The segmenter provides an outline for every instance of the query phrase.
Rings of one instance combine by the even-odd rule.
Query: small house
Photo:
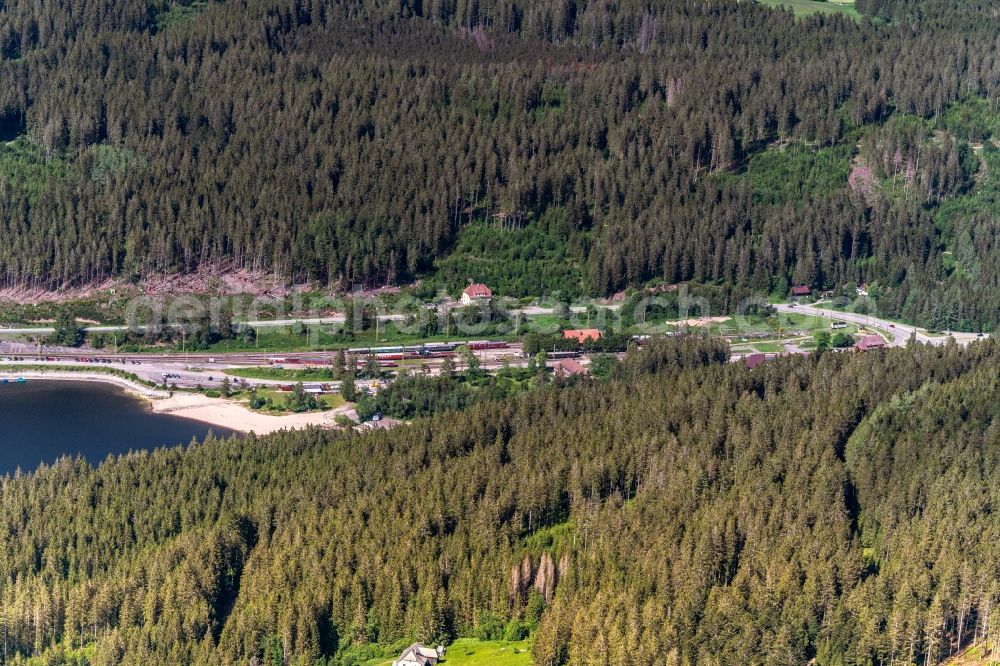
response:
[[[856,348],[860,351],[868,351],[874,349],[881,349],[887,346],[885,341],[881,336],[873,334],[862,336],[862,339],[856,344]]]
[[[761,353],[754,353],[745,357],[744,361],[747,368],[751,370],[755,369],[759,364],[764,362],[766,358],[765,354]]]
[[[589,372],[587,368],[575,359],[568,358],[558,360],[553,367],[556,374],[564,377],[580,375],[585,375]]]
[[[801,298],[808,297],[811,293],[811,288],[807,285],[798,285],[792,287],[791,292],[793,298]]]
[[[580,344],[582,344],[589,340],[596,341],[601,339],[602,335],[600,329],[568,329],[563,331],[563,339],[574,339]]]
[[[492,300],[493,295],[491,290],[488,286],[478,283],[467,286],[463,291],[461,297],[461,303],[465,305],[470,305],[476,302]]]
[[[397,659],[392,662],[392,666],[436,666],[443,657],[445,653],[445,649],[442,645],[436,648],[429,648],[420,643],[414,643],[405,649]]]

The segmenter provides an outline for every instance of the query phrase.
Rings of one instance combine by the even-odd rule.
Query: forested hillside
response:
[[[806,664],[936,664],[971,644],[992,645],[1000,638],[996,506],[1000,447],[995,421],[1000,397],[1000,348],[994,342],[867,354],[824,354],[765,363],[754,370],[724,362],[725,348],[689,339],[657,347],[625,363],[611,382],[547,387],[505,402],[480,402],[461,413],[447,413],[391,431],[356,436],[311,431],[220,442],[110,459],[97,468],[69,460],[0,483],[0,625],[4,664],[41,653],[49,664],[71,663],[84,652],[91,663],[355,664],[388,643],[532,632],[535,664]]]
[[[879,283],[883,310],[970,326],[996,323],[997,250],[992,240],[996,194],[982,150],[992,150],[1000,69],[991,3],[935,0],[859,0],[860,20],[837,14],[797,19],[788,11],[732,0],[599,3],[585,0],[226,0],[217,2],[149,0],[11,0],[0,9],[0,130],[9,143],[0,148],[0,275],[7,283],[60,284],[197,269],[218,261],[333,284],[399,282],[443,271],[443,280],[492,278],[498,270],[475,253],[483,226],[524,236],[507,245],[550,239],[523,260],[528,280],[499,275],[511,293],[555,289],[601,295],[655,278],[727,283],[754,292],[779,291],[790,282],[829,288],[851,282]],[[985,183],[976,219],[944,224],[937,208]]]

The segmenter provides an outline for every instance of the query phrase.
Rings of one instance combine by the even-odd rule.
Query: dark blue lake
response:
[[[19,467],[24,471],[34,470],[41,462],[51,463],[63,455],[82,455],[96,466],[109,454],[188,443],[194,438],[203,439],[210,430],[220,436],[229,436],[232,432],[218,427],[169,415],[153,413],[145,402],[112,385],[97,383],[69,381],[29,381],[23,384],[0,384],[0,474],[12,473]]]

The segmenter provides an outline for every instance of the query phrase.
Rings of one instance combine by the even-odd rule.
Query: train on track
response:
[[[493,340],[474,340],[472,341],[444,342],[433,342],[416,345],[380,347],[359,347],[347,349],[348,353],[359,355],[411,354],[418,356],[426,356],[436,353],[451,353],[463,346],[475,351],[491,349],[504,349],[511,346],[509,342]]]

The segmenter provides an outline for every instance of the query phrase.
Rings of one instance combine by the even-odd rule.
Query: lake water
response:
[[[61,456],[81,454],[93,464],[99,464],[107,455],[167,445],[188,444],[193,438],[202,439],[210,430],[221,437],[231,435],[232,431],[169,415],[151,413],[147,403],[110,384],[69,381],[31,381],[21,384],[0,384],[0,474],[11,473],[19,467],[24,471],[34,470],[41,462],[52,463]]]

